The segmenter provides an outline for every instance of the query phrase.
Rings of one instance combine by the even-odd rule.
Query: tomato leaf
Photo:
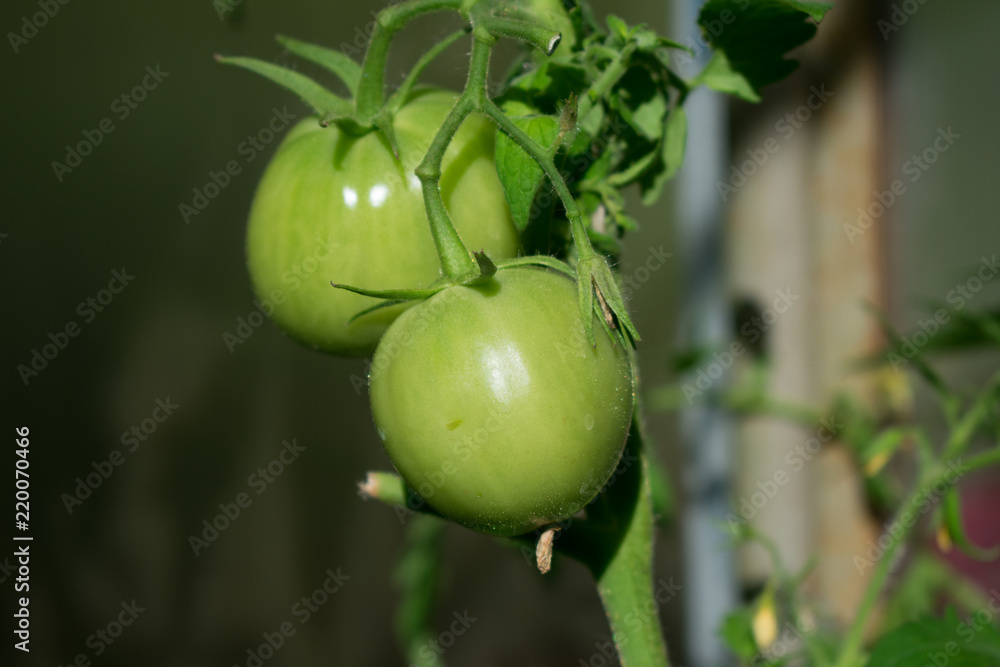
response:
[[[259,74],[296,94],[322,116],[339,118],[353,115],[353,105],[347,100],[331,92],[312,79],[299,73],[271,63],[253,58],[216,56],[216,60],[223,64],[235,65]]]
[[[535,197],[545,178],[543,170],[533,158],[516,142],[505,133],[497,130],[495,161],[498,175],[514,222],[519,231],[523,231],[530,220],[532,207]],[[559,134],[559,122],[548,115],[523,118],[513,118],[513,122],[539,144],[548,147],[555,142]]]
[[[361,66],[347,55],[339,51],[281,35],[275,38],[290,52],[325,68],[338,76],[348,88],[352,96],[355,95],[361,75]]]
[[[656,202],[660,195],[665,184],[676,175],[683,163],[686,151],[687,131],[688,126],[686,114],[683,108],[678,105],[673,108],[666,120],[659,155],[659,169],[655,168],[646,174],[640,183],[642,189],[643,203],[648,206]]]
[[[752,102],[759,102],[760,98],[753,86],[743,75],[732,67],[724,51],[719,50],[715,52],[707,65],[697,77],[696,82],[703,84],[717,91],[737,96]]]
[[[806,19],[819,22],[834,5],[828,3],[785,0],[710,0],[702,7],[698,22],[706,39],[711,43],[716,53],[697,80],[714,89],[737,95],[750,101],[759,101],[759,91],[764,86],[788,76],[798,65],[797,61],[785,58],[785,53],[813,38],[817,26]]]
[[[739,609],[728,614],[725,618],[719,630],[719,634],[723,641],[736,655],[745,660],[752,658],[758,651],[752,628],[753,615],[751,609]]]
[[[932,657],[940,654],[941,665],[947,662],[949,667],[979,667],[983,665],[1000,664],[1000,632],[990,623],[978,623],[973,619],[968,624],[960,620],[954,608],[948,608],[943,619],[926,617],[914,622],[908,623],[881,638],[872,651],[867,667],[924,667]]]
[[[638,65],[629,68],[616,85],[614,94],[611,98],[612,105],[629,125],[641,136],[654,142],[662,136],[663,120],[667,115],[668,101],[665,94],[665,86],[659,84],[649,69],[643,65]]]
[[[580,97],[585,93],[590,83],[586,70],[580,66],[557,61],[546,61],[514,79],[497,103],[503,106],[509,101],[518,101],[549,114],[557,114],[559,105],[573,93]]]

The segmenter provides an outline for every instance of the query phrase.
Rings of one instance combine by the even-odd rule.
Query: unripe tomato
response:
[[[405,304],[377,311],[348,324],[353,316],[380,301],[330,287],[331,281],[377,290],[426,287],[440,275],[439,262],[425,213],[421,185],[414,172],[457,96],[447,91],[423,91],[415,94],[396,115],[394,126],[401,157],[397,162],[381,132],[354,137],[332,125],[323,129],[314,116],[301,122],[288,133],[266,170],[252,204],[247,239],[248,266],[257,297],[277,303],[272,318],[303,344],[337,354],[362,356],[370,353],[387,326],[406,308]],[[494,166],[494,126],[482,116],[467,118],[445,153],[440,184],[444,201],[463,240],[470,250],[483,249],[496,260],[517,255],[518,240]],[[272,298],[276,289],[285,300]]]
[[[624,447],[632,413],[633,391],[631,365],[620,341],[614,346],[595,316],[596,349],[586,341],[574,281],[552,270],[533,267],[502,268],[488,283],[448,288],[402,314],[387,331],[376,350],[370,374],[370,394],[375,425],[391,460],[406,482],[441,514],[472,529],[498,535],[517,535],[573,515],[593,498],[613,474]]]

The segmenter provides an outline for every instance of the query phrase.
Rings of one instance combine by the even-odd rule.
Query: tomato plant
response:
[[[286,301],[276,306],[272,318],[293,337],[312,347],[339,354],[364,355],[371,352],[388,324],[406,307],[402,304],[351,319],[377,302],[374,298],[329,288],[330,279],[381,289],[424,286],[439,277],[439,264],[432,238],[428,235],[420,182],[412,172],[457,97],[446,91],[425,90],[413,93],[394,118],[394,132],[399,152],[398,159],[381,134],[370,133],[356,137],[334,125],[324,128],[317,117],[304,119],[291,131],[268,166],[253,201],[247,235],[248,265],[255,290],[262,299],[276,289],[284,290]],[[444,158],[441,181],[442,197],[464,242],[499,259],[516,255],[518,243],[493,164],[494,131],[485,117],[470,117],[457,133]]]
[[[398,472],[423,499],[445,516],[467,527],[499,535],[517,535],[568,518],[594,497],[614,471],[623,448],[632,413],[632,383],[630,363],[621,341],[600,333],[594,349],[585,340],[574,285],[568,277],[546,268],[518,267],[500,270],[494,277],[478,285],[450,287],[408,311],[389,328],[374,357],[370,379],[372,409],[377,430]]]
[[[830,5],[777,0],[733,23],[747,0],[709,0],[699,18],[703,30],[725,24],[725,32],[712,31],[713,58],[698,77],[687,81],[674,70],[671,57],[691,51],[642,25],[630,26],[613,14],[602,27],[585,4],[555,0],[406,0],[380,11],[362,64],[324,47],[283,39],[286,49],[337,74],[352,94],[348,101],[298,72],[248,58],[221,59],[258,72],[300,95],[333,130],[299,127],[286,140],[263,182],[253,208],[247,249],[255,286],[263,293],[308,253],[317,232],[338,250],[336,267],[322,273],[337,291],[318,280],[299,289],[301,298],[276,318],[303,341],[337,351],[364,352],[393,318],[374,355],[370,377],[372,411],[379,435],[399,474],[371,472],[362,493],[401,507],[416,494],[442,516],[476,530],[531,543],[536,530],[539,571],[546,572],[554,550],[589,567],[605,608],[623,665],[668,666],[652,588],[653,499],[666,497],[643,444],[642,418],[634,392],[638,376],[633,348],[640,336],[630,318],[615,269],[621,235],[638,227],[625,210],[625,189],[635,186],[649,204],[680,169],[688,131],[683,102],[700,85],[756,101],[761,87],[788,74],[794,66],[783,54],[809,39]],[[387,98],[383,79],[392,37],[416,16],[445,10],[459,13],[468,25],[429,49],[394,93]],[[461,37],[472,37],[467,84],[457,98],[438,93],[410,96],[415,82],[428,62]],[[488,85],[492,49],[500,38],[513,38],[529,46],[511,65],[496,101]],[[428,634],[429,605],[406,600],[404,608],[421,610],[416,625],[408,612],[406,647]],[[514,225],[531,254],[514,259]],[[554,523],[575,517],[557,544]],[[407,591],[433,591],[432,583],[406,582]],[[759,37],[772,25],[781,27],[764,44]],[[624,451],[639,465],[618,466]],[[495,127],[495,153],[484,118]],[[440,263],[440,278],[433,269],[432,247]]]

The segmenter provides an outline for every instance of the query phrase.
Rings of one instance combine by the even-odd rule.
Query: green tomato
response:
[[[406,482],[439,513],[469,528],[497,535],[517,535],[569,517],[589,503],[613,474],[623,450],[632,415],[633,383],[629,358],[620,341],[614,344],[594,315],[596,349],[586,341],[574,280],[551,270],[534,267],[503,268],[489,281],[477,286],[450,287],[404,313],[388,330],[376,350],[370,374],[370,394],[375,425],[391,460]]]
[[[457,96],[447,91],[423,91],[414,95],[395,116],[394,129],[400,152],[398,162],[380,132],[354,137],[333,126],[322,128],[314,116],[292,128],[266,170],[252,203],[247,238],[248,266],[257,297],[275,304],[272,318],[293,337],[309,346],[336,354],[364,356],[371,353],[387,326],[406,308],[406,304],[379,310],[348,323],[357,314],[381,301],[333,288],[330,281],[376,290],[426,287],[440,276],[439,262],[425,213],[421,185],[414,172]],[[470,250],[483,249],[496,260],[517,255],[518,241],[494,166],[494,126],[481,115],[468,118],[449,146],[443,161],[440,185],[444,202],[462,239]]]

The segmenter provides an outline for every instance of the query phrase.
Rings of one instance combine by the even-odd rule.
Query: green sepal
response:
[[[463,285],[473,285],[482,283],[492,278],[497,273],[497,266],[485,252],[481,251],[477,251],[473,253],[478,267],[478,275],[463,283]]]
[[[399,162],[400,153],[394,129],[393,118],[393,113],[387,104],[372,118],[372,124],[381,133],[388,143],[395,159]]]
[[[402,84],[393,92],[386,105],[393,112],[398,111],[403,105],[421,75],[428,65],[449,46],[457,40],[471,31],[468,27],[452,33],[436,44],[424,53],[407,75]]]
[[[299,73],[271,63],[257,59],[242,57],[224,57],[216,54],[216,60],[221,63],[238,66],[256,73],[264,77],[296,94],[308,104],[319,114],[324,117],[346,118],[353,114],[353,107],[349,101],[331,92],[312,79]]]
[[[413,301],[426,299],[451,286],[450,284],[440,284],[430,288],[422,289],[378,290],[372,290],[341,284],[330,282],[333,287],[366,296],[382,299],[400,301]]]
[[[348,324],[352,324],[361,318],[373,312],[408,302],[404,300],[396,299],[394,300],[387,300],[365,309],[357,313],[348,320]]]
[[[532,255],[503,260],[497,263],[498,268],[507,268],[521,266],[540,266],[552,269],[575,280],[577,276],[576,272],[566,263],[554,257],[545,255]]]
[[[626,332],[633,342],[642,340],[628,315],[626,306],[620,290],[615,280],[611,269],[604,258],[596,254],[587,260],[581,260],[577,265],[579,292],[579,302],[583,315],[591,312],[593,305],[593,289],[598,290],[621,328]],[[585,327],[592,346],[597,344],[593,336],[593,329],[589,318],[585,317]]]
[[[292,53],[321,66],[335,74],[344,82],[353,97],[356,93],[362,72],[360,64],[342,52],[281,35],[277,35],[276,40]]]
[[[960,496],[956,487],[952,486],[944,496],[943,503],[944,522],[950,539],[963,553],[974,559],[982,561],[994,561],[1000,553],[1000,545],[988,549],[978,546],[971,542],[966,533],[962,517]]]

